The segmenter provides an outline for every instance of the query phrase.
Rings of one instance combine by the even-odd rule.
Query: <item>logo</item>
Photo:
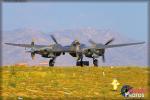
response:
[[[121,95],[125,97],[139,98],[144,97],[145,89],[141,88],[134,88],[128,85],[124,85],[121,89]]]

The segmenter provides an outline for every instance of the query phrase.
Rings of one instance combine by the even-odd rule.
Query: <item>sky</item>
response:
[[[139,40],[147,40],[148,26],[148,15],[147,10],[148,4],[145,2],[48,2],[38,3],[32,2],[34,3],[3,3],[2,7],[2,22],[3,30],[5,31],[9,31],[22,28],[31,28],[45,32],[51,32],[61,30],[70,29],[74,29],[87,28],[89,27],[99,29],[111,29],[118,32],[122,34],[124,34],[131,38]]]

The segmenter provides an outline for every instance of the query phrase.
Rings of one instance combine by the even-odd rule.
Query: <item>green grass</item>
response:
[[[145,68],[139,67],[122,67],[120,66],[111,68],[109,67],[97,67],[99,68],[93,67],[55,67],[51,68],[47,67],[34,67],[36,66],[31,67],[11,66],[6,66],[1,68],[2,76],[2,94],[1,98],[6,99],[17,100],[18,97],[22,97],[24,100],[33,99],[45,100],[50,99],[50,100],[61,99],[75,99],[90,100],[111,99],[109,98],[116,99],[124,99],[124,97],[120,95],[120,90],[123,85],[127,84],[132,86],[135,88],[143,88],[148,89],[148,75],[150,72],[149,68],[143,67]],[[118,80],[120,84],[117,91],[112,91],[112,87],[111,83],[114,78]],[[145,98],[148,98],[148,92],[145,93]],[[102,75],[104,71],[105,75]]]

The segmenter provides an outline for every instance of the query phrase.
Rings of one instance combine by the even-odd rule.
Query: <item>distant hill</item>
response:
[[[50,34],[53,34],[56,38],[60,44],[65,45],[71,44],[71,43],[74,39],[78,39],[81,42],[86,44],[90,46],[89,42],[88,44],[88,39],[93,39],[95,42],[100,43],[104,43],[111,38],[115,38],[114,44],[121,43],[136,42],[140,42],[137,40],[131,39],[117,32],[108,29],[102,30],[90,28],[78,29],[71,29],[58,31],[46,33],[34,29],[30,29],[24,28],[26,29],[19,29],[12,31],[7,31],[3,32],[3,46],[2,51],[3,49],[3,54],[2,59],[3,65],[7,65],[19,63],[27,63],[31,65],[37,65],[42,62],[47,62],[48,64],[49,59],[47,58],[43,58],[38,55],[36,55],[35,60],[31,60],[30,54],[26,53],[25,52],[24,48],[15,47],[9,46],[4,44],[5,42],[20,43],[29,43],[34,39],[36,44],[52,44],[54,43],[50,37]],[[118,66],[119,65],[124,66],[128,65],[133,66],[139,65],[140,66],[146,66],[147,64],[147,43],[143,45],[131,46],[129,47],[113,48],[106,50],[106,61],[104,64],[101,60],[101,56],[99,59],[99,65],[114,65]],[[74,66],[75,64],[75,58],[73,58],[68,54],[64,55],[62,55],[56,59],[56,65],[66,65],[70,66],[70,65]],[[87,59],[91,62],[92,65],[92,59],[84,58]]]

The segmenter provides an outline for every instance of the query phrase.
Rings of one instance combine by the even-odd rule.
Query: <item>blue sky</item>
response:
[[[66,29],[70,29],[85,28],[90,27],[98,29],[111,29],[116,31],[122,34],[124,34],[134,39],[141,40],[145,40],[147,39],[148,27],[148,17],[147,10],[148,4],[145,2],[54,2],[36,3],[32,2],[34,3],[3,3],[2,15],[3,21],[2,23],[4,31],[8,31],[23,28],[32,28],[43,31],[44,32],[49,32]]]

